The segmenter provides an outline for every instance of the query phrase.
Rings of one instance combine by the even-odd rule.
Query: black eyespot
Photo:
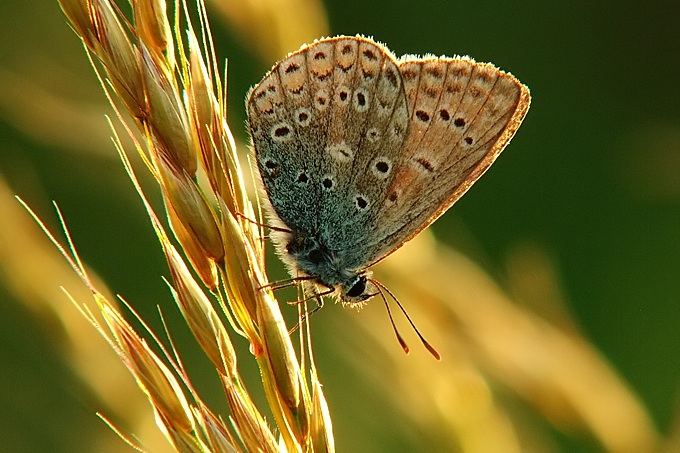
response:
[[[429,116],[427,112],[420,110],[419,110],[415,112],[416,117],[420,120],[420,121],[425,122],[429,121]]]
[[[356,199],[356,201],[358,208],[362,210],[366,208],[368,204],[368,202],[362,197],[361,196],[357,196]]]
[[[263,174],[264,177],[273,179],[278,177],[280,175],[281,171],[279,163],[271,160],[266,160],[264,163],[266,170]]]
[[[466,123],[464,119],[462,118],[456,118],[454,121],[454,125],[457,127],[464,127]]]
[[[290,133],[290,129],[286,126],[281,126],[283,127],[279,127],[274,131],[274,135],[277,137],[284,137],[286,136]]]
[[[300,112],[298,115],[298,120],[301,122],[305,122],[308,118],[309,117],[307,113],[305,112]]]
[[[388,163],[383,161],[380,161],[375,164],[377,170],[382,173],[386,173],[389,169],[389,167]]]
[[[349,94],[345,91],[341,91],[339,94],[339,97],[341,101],[345,101],[347,99],[348,95]]]
[[[364,94],[359,92],[356,95],[358,105],[362,107],[365,106],[366,102],[366,99]]]
[[[303,172],[301,173],[300,173],[297,179],[297,182],[302,184],[306,184],[308,181],[308,176],[306,175],[307,174]]]
[[[360,276],[350,289],[346,294],[349,298],[354,298],[358,297],[362,295],[366,289],[366,277]]]
[[[464,139],[467,144],[470,145],[473,143],[473,138],[468,136],[469,137],[465,137],[465,139]]]
[[[324,188],[328,189],[332,188],[333,184],[333,181],[330,179],[329,178],[325,178],[322,182]]]
[[[443,109],[439,112],[442,120],[447,121],[450,119],[450,116],[448,111],[444,109]]]

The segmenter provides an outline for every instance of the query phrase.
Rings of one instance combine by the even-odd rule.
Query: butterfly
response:
[[[315,294],[332,294],[346,304],[360,304],[380,291],[368,268],[397,250],[446,211],[481,177],[513,137],[530,107],[529,89],[512,76],[487,63],[478,63],[469,58],[421,57],[407,56],[397,59],[387,48],[369,38],[340,36],[315,41],[279,61],[247,95],[248,122],[259,176],[267,196],[265,207],[273,226],[271,238],[294,279],[301,280]]]

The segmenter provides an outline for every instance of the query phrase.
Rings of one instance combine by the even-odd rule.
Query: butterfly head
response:
[[[366,273],[355,274],[351,279],[339,285],[340,297],[343,303],[350,304],[355,304],[364,302],[378,293],[378,289]]]

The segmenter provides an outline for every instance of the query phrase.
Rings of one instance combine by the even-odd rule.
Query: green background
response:
[[[510,71],[531,88],[533,106],[510,147],[477,185],[446,215],[432,227],[437,237],[469,253],[502,283],[507,252],[522,243],[536,243],[555,260],[570,310],[585,334],[614,365],[646,404],[662,434],[669,430],[677,410],[680,355],[680,3],[659,1],[591,2],[540,2],[374,1],[345,0],[326,2],[332,34],[365,34],[387,44],[395,54],[467,54]],[[147,219],[108,143],[100,143],[102,152],[89,155],[74,152],[34,127],[28,130],[9,93],[34,76],[42,89],[70,93],[86,106],[104,101],[78,41],[66,24],[55,0],[4,1],[0,18],[0,94],[0,175],[54,227],[50,199],[59,201],[81,254],[114,291],[123,293],[147,319],[156,319],[155,304],[161,304],[170,318],[176,317],[160,275],[168,274]],[[59,350],[8,291],[0,287],[0,383],[0,438],[15,451],[89,451],[82,443],[83,431],[107,429],[94,418],[92,402],[76,393],[77,384],[56,357]],[[243,96],[274,62],[257,61],[243,44],[216,20],[212,21],[219,58],[229,57],[229,120],[235,134],[245,141]],[[418,450],[419,444],[387,431],[355,445],[367,451]],[[599,451],[588,439],[570,440],[556,435],[563,451]],[[340,409],[335,438],[347,437],[345,430],[353,430],[351,409]],[[446,234],[462,221],[474,240]],[[338,367],[343,378],[354,379],[353,371]],[[76,133],[86,147],[90,130]]]

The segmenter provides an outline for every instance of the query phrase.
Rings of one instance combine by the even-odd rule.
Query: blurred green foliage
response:
[[[680,3],[655,0],[648,2],[539,2],[378,1],[338,0],[326,2],[332,34],[366,34],[387,44],[396,54],[466,54],[511,72],[531,88],[533,100],[529,114],[510,146],[485,177],[432,228],[439,238],[466,251],[502,282],[509,252],[519,244],[537,244],[555,259],[565,297],[580,327],[643,399],[661,432],[667,432],[676,412],[680,367],[680,187]],[[115,292],[123,293],[152,325],[159,326],[155,305],[162,304],[167,315],[173,309],[160,275],[168,275],[147,218],[107,140],[88,158],[39,129],[19,95],[34,96],[55,90],[72,95],[98,115],[92,119],[105,129],[104,102],[78,41],[66,24],[55,0],[5,1],[0,21],[0,175],[55,228],[49,200],[56,199],[64,211],[81,254]],[[32,323],[8,291],[0,289],[0,366],[4,377],[0,397],[0,439],[14,451],[89,451],[82,439],[84,429],[108,429],[93,418],[96,408],[74,396],[77,391],[69,387],[49,388],[56,375],[75,387],[63,367],[54,364],[60,345],[45,345],[40,333],[44,325]],[[353,413],[354,400],[371,399],[370,392],[358,388],[356,396],[336,403],[335,433],[338,451],[412,451],[418,448],[417,433],[382,432],[384,421]],[[235,37],[217,20],[212,21],[219,58],[229,57],[229,120],[236,137],[246,142],[243,97],[273,62],[256,61]],[[322,356],[332,349],[322,345],[318,355],[320,371],[332,405],[334,383],[359,379],[344,361]],[[587,440],[562,440],[565,451],[597,451]],[[334,307],[314,321],[323,329],[340,307]],[[89,146],[88,135],[95,132],[83,129],[81,147]],[[56,421],[68,420],[70,427],[49,428]]]

